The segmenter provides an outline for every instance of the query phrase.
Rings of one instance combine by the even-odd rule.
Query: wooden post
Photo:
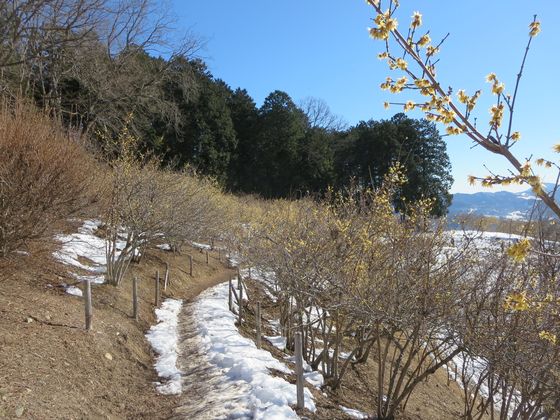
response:
[[[160,279],[159,270],[156,271],[155,288],[155,304],[156,308],[159,307],[160,291]]]
[[[256,315],[256,344],[258,349],[262,348],[261,347],[261,305],[260,301],[257,302]]]
[[[251,266],[249,266],[248,271],[248,277],[250,281],[252,277],[251,276],[252,272],[251,274]]]
[[[165,266],[166,264],[166,268],[164,280],[164,291],[166,291],[168,285],[169,277],[169,265],[166,261]]]
[[[209,253],[207,249],[206,252],[206,264],[209,264]]]
[[[297,409],[304,409],[304,386],[303,369],[302,346],[302,339],[301,332],[297,332],[294,334],[295,342],[296,382],[297,392]]]
[[[192,278],[193,275],[193,259],[192,255],[189,255],[189,273]]]
[[[230,276],[229,283],[229,290],[228,288],[229,293],[228,298],[228,303],[229,309],[231,312],[233,308],[232,301],[232,287],[233,289],[232,280]]]
[[[211,238],[211,249],[214,250],[214,238]]]
[[[243,303],[243,288],[240,288],[239,291],[238,313],[238,323],[240,327],[242,325],[242,321]]]
[[[85,293],[84,297],[85,307],[85,328],[88,332],[92,327],[92,318],[93,314],[92,307],[91,284],[91,280],[85,280]]]
[[[242,286],[242,279],[239,266],[237,267],[238,283],[238,290],[241,290]]]
[[[135,276],[133,279],[133,287],[132,291],[133,303],[133,317],[137,322],[138,320],[138,278]]]

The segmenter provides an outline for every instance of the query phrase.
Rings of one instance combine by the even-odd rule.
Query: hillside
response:
[[[168,418],[179,403],[176,396],[164,396],[157,393],[153,383],[159,381],[153,366],[154,355],[144,335],[154,322],[154,274],[157,269],[162,270],[166,261],[170,265],[172,282],[161,298],[191,299],[206,288],[226,280],[234,273],[217,260],[218,254],[213,252],[207,266],[204,254],[187,247],[181,255],[154,249],[147,254],[140,265],[133,265],[125,283],[117,289],[109,285],[93,285],[93,329],[89,332],[84,330],[84,300],[64,291],[67,283],[82,290],[84,285],[76,280],[66,267],[51,256],[62,244],[54,241],[34,243],[26,251],[1,260],[2,286],[0,293],[0,378],[0,418],[23,418],[46,419],[73,418]],[[135,322],[131,317],[131,276],[140,277],[139,295],[140,303],[139,321]],[[62,231],[73,232],[80,224],[72,223],[59,226]],[[190,277],[187,253],[194,256],[194,277]]]
[[[475,193],[458,193],[454,194],[451,206],[449,208],[449,216],[452,218],[458,215],[472,214],[479,216],[495,217],[499,218],[515,220],[526,220],[531,212],[534,208],[537,201],[531,189],[516,193],[505,191],[487,191]],[[544,186],[550,190],[554,187],[551,183]]]

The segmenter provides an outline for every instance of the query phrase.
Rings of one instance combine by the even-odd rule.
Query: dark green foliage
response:
[[[231,117],[238,141],[237,148],[230,163],[230,167],[228,179],[228,188],[232,190],[241,191],[248,191],[252,183],[253,173],[251,162],[254,162],[254,147],[257,127],[258,115],[258,110],[254,101],[246,90],[237,88],[232,94],[228,100],[228,105]]]
[[[259,109],[246,90],[238,88],[234,91],[225,83],[212,75],[202,60],[189,59],[179,55],[167,59],[153,57],[140,46],[130,44],[116,54],[108,54],[101,42],[93,35],[79,47],[71,48],[62,43],[47,45],[49,53],[41,61],[41,67],[28,65],[25,84],[19,87],[20,79],[17,72],[6,71],[0,75],[0,81],[8,88],[21,91],[66,124],[80,128],[88,134],[116,135],[131,113],[134,117],[128,127],[140,138],[140,153],[153,153],[163,156],[165,164],[181,168],[188,164],[200,173],[211,176],[231,191],[257,194],[269,198],[285,197],[294,198],[310,194],[320,195],[330,186],[345,189],[351,181],[362,187],[379,187],[389,167],[397,160],[404,164],[410,182],[401,190],[401,198],[395,203],[398,210],[403,210],[406,202],[429,196],[435,199],[434,215],[445,214],[451,198],[448,192],[451,185],[450,165],[445,146],[434,125],[422,120],[415,120],[399,114],[389,120],[361,122],[347,130],[322,99],[308,98],[298,107],[286,92],[272,91]]]
[[[390,166],[398,161],[405,165],[408,182],[402,189],[401,198],[395,203],[398,210],[404,210],[405,201],[412,202],[421,198],[435,198],[433,214],[439,216],[444,215],[451,201],[451,196],[448,192],[453,181],[450,173],[451,167],[445,145],[434,124],[427,121],[410,119],[403,114],[398,114],[389,120],[361,122],[336,142],[336,167],[339,177],[338,187],[344,186],[351,177],[361,186],[379,187]]]

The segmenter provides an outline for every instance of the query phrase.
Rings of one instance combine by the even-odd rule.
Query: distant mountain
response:
[[[460,193],[454,194],[452,204],[449,209],[449,217],[452,218],[460,214],[472,214],[517,220],[523,220],[527,218],[528,212],[532,209],[536,199],[532,191],[529,189],[525,191],[516,193],[503,191],[491,192],[482,192],[470,194]],[[552,188],[552,185],[545,185],[546,188]]]

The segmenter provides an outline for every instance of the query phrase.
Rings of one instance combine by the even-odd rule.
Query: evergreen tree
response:
[[[299,181],[300,175],[298,165],[300,161],[299,153],[301,144],[305,135],[306,123],[305,115],[294,103],[287,93],[279,91],[275,91],[268,95],[259,111],[255,141],[253,149],[252,158],[248,163],[252,170],[252,176],[249,182],[249,191],[259,193],[267,197],[286,197],[296,195],[299,188]]]
[[[445,144],[433,123],[423,120],[410,119],[403,114],[398,114],[389,120],[361,122],[336,141],[335,150],[335,165],[339,187],[344,187],[352,177],[361,187],[371,186],[378,189],[391,165],[398,161],[405,166],[408,183],[402,188],[401,197],[395,204],[400,211],[404,209],[404,200],[410,202],[423,198],[432,198],[436,201],[432,213],[437,216],[444,215],[451,202],[451,196],[448,192],[453,180],[450,174],[451,167]]]
[[[258,110],[254,101],[245,89],[238,88],[232,93],[227,102],[238,141],[236,150],[230,162],[230,168],[228,178],[228,187],[233,190],[249,191],[253,175],[252,166],[254,163],[255,132],[257,128]]]

